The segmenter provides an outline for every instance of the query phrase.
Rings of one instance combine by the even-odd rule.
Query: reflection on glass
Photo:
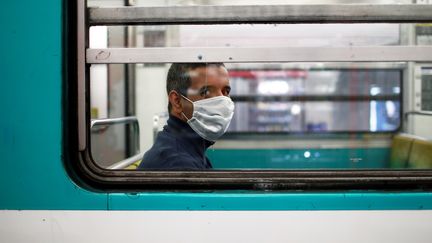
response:
[[[262,133],[273,132],[306,132],[310,133],[317,132],[342,132],[346,131],[371,132],[383,132],[396,130],[400,124],[400,105],[399,101],[381,101],[359,102],[324,102],[318,102],[284,103],[278,102],[256,103],[250,103],[240,102],[236,103],[236,114],[229,129],[230,132],[258,132]],[[245,121],[245,117],[250,118]]]
[[[400,126],[400,94],[401,74],[400,70],[255,70],[231,70],[230,75],[233,89],[231,95],[237,106],[234,118],[229,130],[231,132],[331,132],[354,131],[369,131],[373,132],[394,131]]]
[[[91,148],[91,155],[94,161],[100,166],[104,168],[109,168],[130,157],[139,153],[139,129],[136,121],[127,120],[119,122],[120,123],[112,122],[117,119],[95,119],[91,121],[96,123],[91,126],[90,132]],[[96,122],[102,121],[107,121],[103,124],[99,124]]]

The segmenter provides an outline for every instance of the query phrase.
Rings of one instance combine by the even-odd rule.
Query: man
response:
[[[230,87],[228,72],[223,63],[175,63],[170,67],[167,77],[167,91],[169,102],[168,108],[169,114],[169,118],[165,127],[158,135],[156,141],[149,151],[146,152],[138,169],[147,170],[153,169],[162,170],[170,169],[175,170],[193,170],[212,169],[212,164],[205,154],[206,149],[213,144],[221,136],[225,133],[233,116],[234,104],[229,97]]]

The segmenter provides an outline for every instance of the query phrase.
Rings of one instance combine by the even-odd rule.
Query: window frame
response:
[[[85,0],[72,1],[66,0],[64,6],[63,67],[63,152],[66,169],[73,180],[80,185],[90,190],[97,191],[195,191],[223,190],[302,191],[322,190],[326,191],[343,190],[432,190],[432,170],[360,170],[352,171],[330,170],[293,170],[287,171],[273,170],[265,171],[259,170],[237,171],[141,171],[107,170],[100,167],[92,160],[89,150],[90,126],[88,69],[91,63],[97,63],[97,54],[106,51],[117,51],[128,58],[131,50],[114,50],[88,49],[87,28],[94,24],[116,24],[92,19],[95,11],[106,11],[101,8],[87,9]],[[179,21],[175,16],[139,18],[137,22],[149,24],[192,23],[208,24],[217,23],[236,23],[240,22],[255,23],[272,22],[283,23],[323,23],[392,22],[397,23],[404,22],[432,22],[432,5],[419,6],[411,5],[316,5],[312,6],[300,5],[290,5],[283,7],[283,13],[294,8],[299,12],[307,13],[307,9],[320,10],[322,14],[318,17],[313,15],[301,15],[281,16],[275,19],[269,15],[259,18],[243,15],[227,18],[226,10],[234,8],[235,12],[240,10],[245,13],[244,6],[228,6],[214,7],[223,10],[219,18],[204,16],[187,18]],[[213,50],[213,54],[204,49],[185,52],[176,48],[154,48],[147,50],[132,50],[140,56],[133,55],[127,59],[119,59],[122,63],[135,62],[185,62],[230,61],[234,62],[249,61],[258,62],[250,56],[260,56],[266,49],[257,50],[247,53],[250,49],[241,49],[235,57],[226,54],[226,48]],[[432,47],[388,47],[346,48],[335,59],[325,58],[320,61],[337,61],[352,60],[349,56],[356,56],[355,61],[374,61],[373,52],[379,50],[384,51],[381,61],[426,61],[431,59]],[[175,7],[174,15],[190,8],[205,10],[211,6],[194,6],[190,7]],[[319,51],[313,48],[308,50],[300,48],[296,50],[287,48],[286,51],[306,53]],[[156,7],[150,11],[159,14],[171,7]],[[322,48],[319,56],[332,52],[335,48]],[[258,61],[291,61],[285,60],[264,59]],[[154,59],[156,54],[164,59]],[[142,54],[150,54],[142,60]],[[256,10],[257,6],[248,6],[251,8]],[[273,6],[270,10],[281,7]],[[138,23],[131,20],[130,24]],[[336,11],[342,9],[346,10],[341,12]],[[390,9],[402,11],[390,11]]]

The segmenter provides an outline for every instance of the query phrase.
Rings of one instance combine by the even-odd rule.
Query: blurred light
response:
[[[295,104],[291,106],[291,112],[293,115],[297,115],[300,114],[301,110],[301,109],[300,105],[296,104]]]
[[[400,93],[400,87],[393,87],[393,93],[398,94]]]
[[[89,36],[89,47],[92,48],[107,48],[108,44],[108,30],[107,26],[92,26],[94,27],[90,27]]]
[[[393,117],[395,115],[396,111],[396,107],[394,102],[392,101],[386,101],[385,103],[387,116],[389,117]]]
[[[270,81],[260,82],[257,89],[259,94],[270,95],[281,94],[285,94],[289,93],[290,88],[287,82],[285,81],[280,80],[276,80],[274,81]]]
[[[373,96],[378,95],[381,91],[382,90],[378,87],[372,87],[370,90],[370,94]]]
[[[304,153],[304,157],[307,158],[308,158],[312,155],[311,154],[309,151],[305,151]]]
[[[370,117],[369,121],[370,131],[377,131],[377,102],[375,101],[371,101],[370,104]]]

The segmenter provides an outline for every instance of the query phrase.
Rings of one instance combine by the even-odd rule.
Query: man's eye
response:
[[[225,96],[229,96],[230,95],[230,91],[232,90],[228,89],[225,89],[224,94]]]
[[[205,89],[206,90],[203,90],[200,92],[200,96],[204,97],[209,95],[209,90]]]

